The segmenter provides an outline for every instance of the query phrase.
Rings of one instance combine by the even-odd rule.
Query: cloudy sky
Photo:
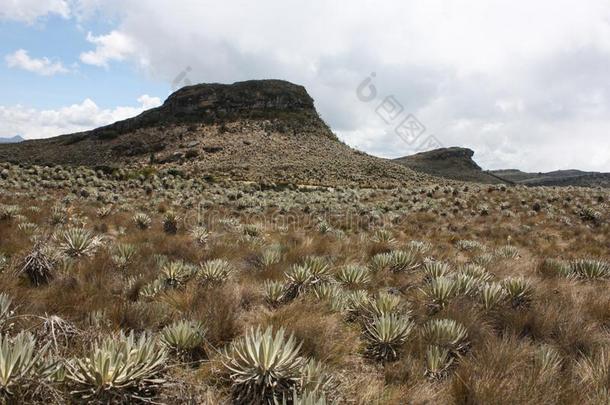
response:
[[[278,78],[305,85],[323,118],[346,143],[378,156],[397,157],[440,145],[470,147],[476,151],[475,158],[484,168],[517,168],[533,171],[573,168],[610,171],[610,3],[606,0],[539,0],[535,2],[490,0],[388,0],[384,1],[290,0],[232,1],[180,0],[0,0],[0,136],[45,137],[92,128],[134,115],[161,103],[175,87],[191,82],[232,82],[250,79]]]

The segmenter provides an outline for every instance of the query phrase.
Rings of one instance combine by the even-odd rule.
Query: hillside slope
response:
[[[395,159],[394,161],[416,171],[429,174],[438,177],[456,180],[492,184],[502,184],[511,182],[498,177],[483,170],[472,158],[475,152],[470,149],[457,147],[442,148]]]
[[[496,170],[491,172],[498,176],[514,182],[520,184],[532,186],[570,186],[593,187],[610,187],[610,173],[590,172],[586,172],[578,170],[561,170],[545,173],[528,173],[513,169],[507,170]]]
[[[200,84],[183,88],[169,96],[162,106],[147,111],[136,117],[90,131],[51,138],[0,146],[0,161],[53,165],[119,166],[130,165],[179,166],[184,170],[203,174],[223,176],[246,180],[333,185],[355,185],[396,186],[414,181],[427,181],[427,177],[389,160],[374,157],[355,150],[340,142],[321,119],[315,109],[313,100],[302,86],[279,80],[259,80],[230,84]]]

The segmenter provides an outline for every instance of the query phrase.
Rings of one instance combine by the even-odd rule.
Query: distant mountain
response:
[[[545,173],[529,173],[514,169],[507,170],[497,170],[490,172],[495,175],[519,184],[534,186],[571,186],[594,187],[610,187],[610,173],[588,172],[577,170],[562,170]]]
[[[387,159],[378,158],[353,149],[340,141],[318,115],[312,99],[304,87],[280,80],[254,80],[229,84],[201,84],[185,87],[170,95],[162,106],[144,112],[138,116],[89,131],[15,144],[0,145],[0,160],[28,164],[79,165],[108,168],[150,166],[154,170],[168,166],[203,176],[274,183],[325,185],[362,185],[374,187],[397,186],[436,180]]]
[[[490,184],[495,184],[512,183],[491,173],[484,171],[473,159],[474,151],[467,148],[453,147],[423,152],[408,156],[394,159],[394,161],[417,171],[429,174],[434,176],[456,180]]]
[[[444,178],[472,182],[491,184],[519,184],[529,186],[566,186],[599,187],[610,188],[610,173],[588,172],[577,170],[562,170],[545,173],[529,173],[514,169],[485,171],[473,160],[474,151],[468,148],[452,147],[433,150],[395,159],[393,160],[416,171]]]
[[[24,140],[25,139],[18,135],[16,135],[16,136],[8,138],[4,137],[0,137],[0,144],[11,143],[18,143],[24,141]]]

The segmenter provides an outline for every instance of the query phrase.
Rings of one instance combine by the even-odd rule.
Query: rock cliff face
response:
[[[161,108],[169,112],[173,115],[186,117],[191,116],[199,117],[206,116],[220,117],[230,115],[255,112],[263,113],[275,111],[297,111],[315,114],[314,101],[306,91],[304,87],[280,80],[242,81],[230,86],[219,84],[200,84],[183,88],[171,95]]]
[[[474,151],[468,148],[453,147],[438,149],[396,159],[395,161],[416,171],[450,179],[483,183],[509,183],[509,182],[485,171],[473,160]]]
[[[252,118],[257,119],[270,119],[292,115],[310,119],[318,117],[313,100],[303,86],[296,85],[289,82],[278,80],[252,81],[238,82],[231,85],[219,84],[199,84],[182,88],[169,96],[162,106],[143,112],[139,116],[92,130],[91,134],[102,139],[109,139],[131,131],[154,126],[200,123],[210,124],[231,122],[240,119]]]
[[[247,180],[329,185],[399,186],[426,177],[388,160],[374,157],[354,150],[338,140],[316,112],[313,100],[302,86],[279,80],[262,80],[223,84],[200,84],[183,88],[169,96],[162,106],[143,112],[139,116],[89,131],[47,139],[0,146],[0,161],[34,164],[104,166],[116,167],[149,165],[154,169],[166,165],[179,166],[181,170],[213,176]]]

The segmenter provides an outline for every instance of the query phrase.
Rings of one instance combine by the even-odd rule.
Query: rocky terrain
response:
[[[575,170],[562,170],[545,173],[528,173],[513,169],[507,170],[483,170],[473,159],[474,151],[467,148],[451,147],[433,150],[395,159],[394,161],[419,172],[429,174],[436,177],[471,182],[487,184],[502,184],[513,185],[520,184],[528,186],[569,186],[592,187],[610,187],[610,173],[586,172]]]
[[[416,171],[426,173],[437,177],[465,181],[489,184],[508,184],[513,183],[491,173],[484,171],[473,159],[474,151],[470,149],[457,147],[444,148],[423,152],[408,156],[394,159],[394,161]]]
[[[590,172],[586,172],[578,170],[562,170],[544,173],[528,173],[513,169],[511,170],[497,170],[489,172],[495,175],[517,184],[521,184],[531,186],[567,186],[598,187],[610,188],[610,173]]]
[[[303,87],[279,80],[261,80],[235,83],[231,85],[203,84],[183,88],[168,97],[163,105],[132,118],[90,131],[47,139],[0,146],[0,161],[53,165],[82,165],[109,170],[127,165],[138,166],[150,165],[155,170],[168,166],[203,175],[257,181],[333,185],[366,185],[380,187],[403,185],[411,181],[425,181],[426,177],[385,159],[377,158],[351,148],[340,142],[318,115],[312,99]]]

